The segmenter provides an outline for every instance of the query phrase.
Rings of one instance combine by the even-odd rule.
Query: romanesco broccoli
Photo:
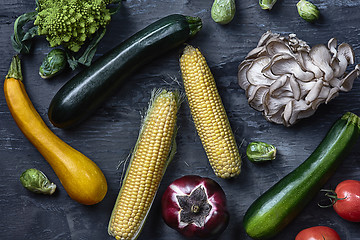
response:
[[[111,21],[111,15],[109,9],[107,9],[107,4],[111,4],[112,0],[38,0],[37,10],[38,14],[33,24],[38,26],[38,35],[45,35],[51,47],[62,45],[70,50],[77,53],[88,37],[91,37],[99,28],[104,27]]]

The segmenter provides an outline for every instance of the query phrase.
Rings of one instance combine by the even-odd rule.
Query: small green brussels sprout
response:
[[[56,189],[56,185],[53,183],[51,183],[44,173],[39,170],[32,168],[30,168],[23,172],[20,177],[20,181],[25,188],[31,191],[36,193],[40,193],[50,195],[54,193]]]
[[[255,141],[256,142],[251,142],[248,146],[246,151],[247,157],[251,162],[260,162],[274,160],[276,157],[276,147],[273,147],[275,146],[263,142]]]
[[[259,0],[259,5],[260,5],[262,9],[269,10],[271,10],[274,5],[277,1],[278,0]]]
[[[213,20],[217,23],[222,24],[228,24],[234,18],[236,10],[235,1],[236,0],[215,0],[212,6],[211,11],[211,16]]]
[[[308,1],[304,0],[300,0],[297,4],[297,9],[300,16],[305,20],[312,23],[318,19],[319,19],[320,12],[318,8],[315,5]]]
[[[41,65],[39,70],[39,74],[42,78],[47,79],[52,77],[58,74],[64,70],[66,68],[67,64],[67,57],[65,51],[61,49],[52,49],[47,55],[44,59]]]

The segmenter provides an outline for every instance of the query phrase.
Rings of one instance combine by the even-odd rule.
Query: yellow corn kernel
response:
[[[234,177],[240,173],[241,165],[241,160],[234,136],[228,120],[227,115],[218,92],[214,78],[207,64],[205,59],[199,50],[191,46],[186,46],[180,60],[180,65],[186,94],[194,123],[213,170],[218,177],[225,178]]]
[[[118,196],[109,222],[108,233],[119,240],[125,240],[136,239],[139,234],[152,203],[161,180],[168,164],[176,150],[176,146],[175,142],[177,111],[179,107],[181,99],[178,92],[174,92],[163,90],[159,90],[153,92],[148,111],[143,121],[139,136],[133,152],[130,161],[123,183]]]

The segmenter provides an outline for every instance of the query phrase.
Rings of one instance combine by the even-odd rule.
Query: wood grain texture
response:
[[[229,226],[218,239],[224,240],[249,239],[242,227],[242,218],[247,209],[256,198],[308,157],[326,134],[333,122],[345,112],[350,111],[360,115],[360,79],[355,80],[353,90],[348,93],[342,93],[329,104],[320,106],[316,114],[290,128],[267,122],[260,114],[248,106],[244,91],[237,85],[237,67],[251,49],[255,47],[261,35],[268,30],[283,34],[296,33],[298,37],[313,45],[326,42],[333,37],[337,38],[339,43],[346,42],[353,46],[356,57],[356,63],[360,63],[360,1],[350,0],[312,0],[320,9],[321,19],[312,25],[299,18],[296,8],[297,0],[278,0],[272,11],[265,11],[260,8],[257,0],[240,0],[236,1],[237,11],[234,19],[228,26],[221,26],[212,21],[210,15],[211,1],[199,0],[169,0],[163,1],[129,0],[124,2],[122,9],[115,15],[99,48],[96,57],[101,55],[137,31],[161,17],[174,13],[202,17],[203,29],[189,43],[200,48],[207,60],[214,75],[240,149],[243,155],[248,142],[258,140],[268,142],[278,147],[278,158],[271,163],[254,165],[244,158],[241,176],[229,181],[217,178],[212,171],[194,127],[186,101],[179,111],[178,151],[173,161],[169,166],[139,240],[178,240],[186,239],[165,225],[160,216],[160,198],[165,189],[173,180],[187,174],[196,174],[214,179],[222,186],[228,197],[228,205],[231,217]],[[91,117],[74,129],[64,130],[53,127],[46,116],[49,104],[56,91],[76,72],[67,72],[51,80],[40,79],[38,69],[43,58],[50,50],[44,38],[37,38],[32,54],[23,57],[24,84],[34,105],[49,127],[62,139],[92,159],[104,171],[110,189],[104,200],[95,206],[82,206],[69,198],[53,171],[37,151],[22,134],[11,117],[2,90],[0,96],[0,204],[1,213],[0,228],[0,239],[31,239],[85,240],[112,239],[107,233],[107,225],[118,192],[123,169],[116,166],[126,158],[135,144],[141,119],[141,114],[147,106],[151,89],[162,87],[183,89],[178,61],[182,48],[175,49],[145,67],[129,78],[128,82]],[[317,202],[322,198],[320,193],[286,229],[274,239],[293,239],[301,229],[317,225],[324,225],[334,228],[344,240],[360,239],[359,224],[347,222],[338,217],[332,209],[318,209]],[[16,17],[35,8],[35,3],[30,0],[3,0],[0,4],[0,72],[3,79],[6,75],[12,56],[16,53],[11,49],[10,38]],[[22,187],[19,181],[20,174],[30,166],[40,169],[59,186],[54,196],[45,196],[33,194]],[[360,179],[360,142],[358,142],[346,160],[324,187],[333,188],[341,181],[347,179]]]

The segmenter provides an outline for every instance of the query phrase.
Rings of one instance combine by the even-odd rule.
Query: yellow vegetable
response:
[[[150,102],[148,111],[145,118],[127,170],[126,175],[118,196],[109,222],[108,233],[119,240],[136,239],[140,232],[155,196],[161,180],[168,164],[175,152],[176,148],[175,141],[177,112],[181,100],[178,93],[164,90],[159,90],[154,92]]]
[[[64,142],[49,129],[40,116],[31,102],[26,92],[22,79],[20,59],[18,57],[14,57],[4,83],[4,91],[6,100],[11,113],[18,126],[23,133],[38,150],[52,167],[69,196],[80,203],[87,205],[95,204],[101,201],[107,193],[107,182],[102,172],[95,163],[81,153]]]
[[[228,120],[227,115],[218,92],[214,78],[207,64],[205,59],[199,50],[191,46],[186,46],[180,60],[180,65],[186,94],[194,123],[207,155],[210,163],[216,175],[221,178],[228,178],[236,176],[240,173],[241,165],[241,160],[234,136]]]

